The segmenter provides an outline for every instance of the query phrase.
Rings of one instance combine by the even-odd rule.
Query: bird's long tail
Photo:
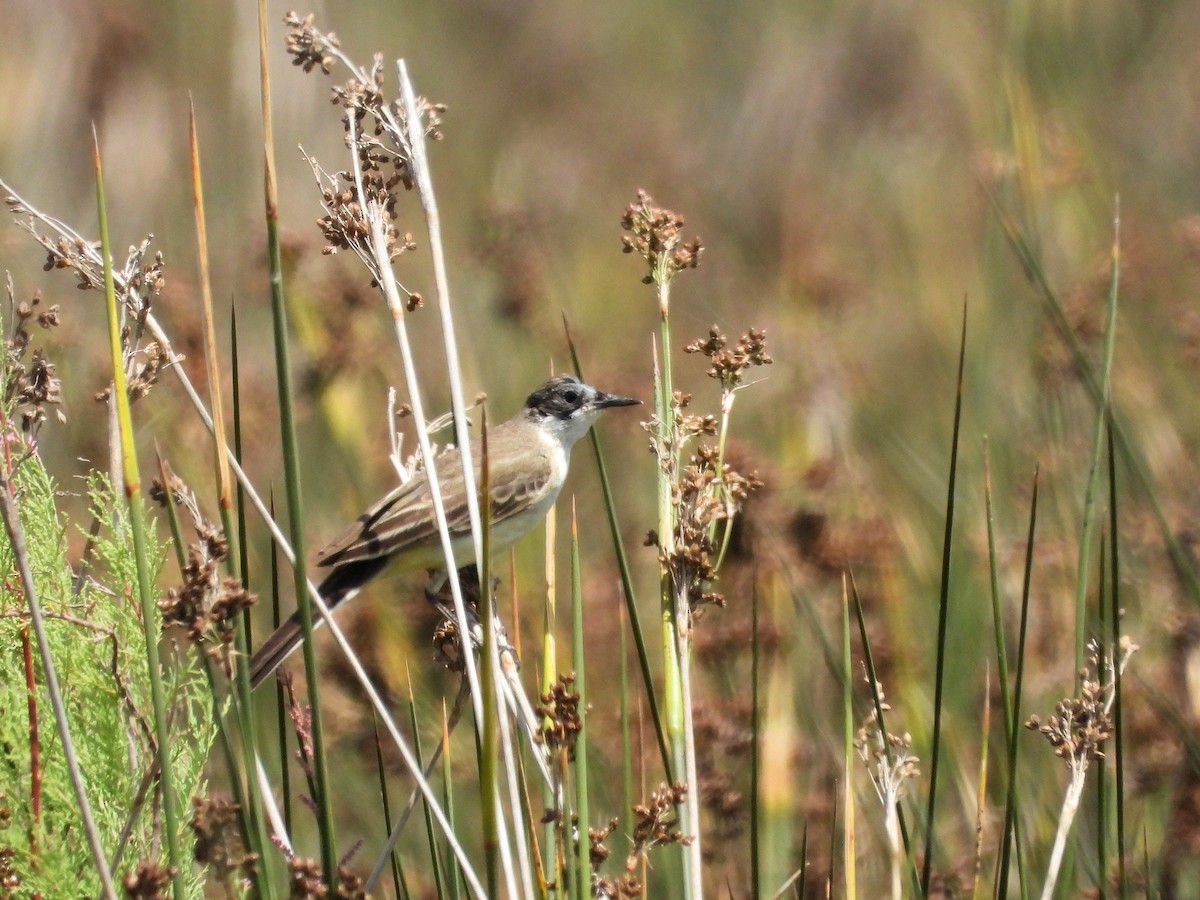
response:
[[[250,679],[252,688],[256,687],[279,667],[290,654],[302,643],[303,633],[299,615],[297,611],[273,632],[252,656],[250,663]],[[380,572],[388,562],[386,556],[341,566],[335,569],[321,582],[318,591],[331,612],[341,604],[355,596],[364,584]],[[313,630],[323,624],[323,618],[314,611]]]

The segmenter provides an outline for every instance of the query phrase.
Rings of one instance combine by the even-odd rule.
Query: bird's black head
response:
[[[552,418],[566,421],[583,417],[589,419],[604,408],[637,404],[642,402],[631,398],[606,393],[582,382],[570,375],[560,375],[550,380],[529,395],[525,404],[526,411],[535,418],[544,419]]]

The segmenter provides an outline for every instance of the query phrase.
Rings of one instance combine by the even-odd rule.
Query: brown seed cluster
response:
[[[366,900],[367,895],[361,879],[344,867],[339,866],[337,872],[338,883],[333,891],[328,891],[322,877],[321,865],[316,860],[309,858],[294,857],[288,862],[289,896],[290,900],[325,900],[330,897],[340,900]]]
[[[726,600],[721,593],[711,588],[717,576],[722,533],[719,524],[733,519],[751,493],[761,488],[762,483],[755,474],[746,476],[734,471],[730,465],[721,461],[716,447],[702,443],[689,459],[672,491],[672,501],[677,511],[676,533],[673,549],[660,549],[660,563],[669,573],[678,592],[686,594],[689,610],[693,614],[703,606],[712,605],[723,608]]]
[[[699,236],[688,242],[682,240],[683,217],[669,209],[653,206],[652,198],[643,190],[638,190],[636,202],[627,205],[621,220],[621,228],[628,233],[622,237],[623,253],[638,253],[649,265],[649,274],[642,279],[645,284],[665,284],[682,270],[697,267],[703,249]]]
[[[742,383],[744,372],[750,368],[772,364],[773,360],[766,352],[766,330],[752,328],[739,338],[737,345],[732,348],[727,347],[728,339],[722,332],[717,324],[712,324],[708,339],[698,339],[686,345],[684,349],[686,353],[701,353],[709,358],[711,365],[707,373],[709,377],[719,380],[726,391],[734,389]]]
[[[127,388],[131,401],[145,396],[156,382],[160,372],[169,362],[166,351],[153,342],[143,345],[146,334],[146,320],[154,303],[166,287],[164,258],[160,251],[150,255],[151,234],[138,244],[130,247],[123,265],[113,264],[113,278],[117,302],[123,307],[127,320],[120,335],[126,370],[132,372]],[[18,198],[9,195],[5,202],[13,216],[29,216],[16,222],[47,251],[45,269],[68,269],[74,272],[80,290],[104,290],[104,267],[98,244],[84,240],[60,222],[28,206]],[[40,325],[49,327],[58,323],[58,307],[52,307],[36,316]],[[53,232],[47,234],[39,230],[39,223]],[[97,399],[107,399],[107,390],[97,395]]]
[[[314,28],[315,15],[311,13],[302,19],[293,10],[285,14],[284,21],[291,29],[285,40],[286,51],[292,58],[293,64],[302,68],[305,73],[309,73],[315,68],[320,68],[326,76],[331,72],[336,59],[331,50],[340,49],[340,42],[335,33],[322,34]]]
[[[29,354],[32,338],[29,327],[34,321],[45,331],[59,324],[59,305],[40,309],[42,302],[40,292],[36,292],[28,302],[16,302],[12,280],[10,276],[7,283],[10,308],[14,311],[13,332],[5,342],[5,406],[20,423],[23,434],[34,437],[52,407],[60,423],[66,420],[61,408],[61,384],[56,375],[55,365],[48,359],[42,347],[35,349],[30,359]]]
[[[15,890],[21,886],[22,880],[13,863],[17,851],[11,846],[0,847],[0,896],[16,896]]]
[[[130,900],[166,900],[171,895],[169,890],[175,869],[150,861],[141,861],[123,877],[122,885],[126,897]]]
[[[180,625],[187,629],[189,639],[203,652],[221,665],[227,675],[231,675],[233,666],[232,645],[239,615],[256,602],[256,596],[247,590],[241,581],[228,577],[221,579],[220,566],[228,553],[228,545],[221,530],[201,517],[194,497],[178,477],[171,477],[169,486],[174,504],[192,515],[198,541],[188,547],[188,560],[184,567],[182,586],[168,590],[167,597],[158,603],[165,625]],[[150,490],[150,498],[165,505],[167,489],[156,479]]]
[[[345,185],[337,190],[330,187],[322,190],[322,205],[327,213],[316,221],[326,243],[322,252],[329,255],[345,250],[351,250],[370,259],[371,228],[362,206],[358,201],[352,175],[342,171],[335,177]],[[392,190],[399,182],[399,176],[393,174],[385,178],[381,173],[364,173],[363,187],[368,203],[377,204],[385,213],[384,233],[389,260],[417,248],[410,232],[400,235],[394,224],[396,217],[396,196]]]
[[[580,717],[580,695],[573,687],[575,679],[574,673],[559,675],[557,682],[542,696],[536,710],[542,721],[540,736],[548,751],[553,754],[566,750],[568,759],[574,760],[577,737],[582,730],[582,721]]]
[[[295,756],[310,785],[315,782],[315,773],[312,766],[313,750],[312,718],[310,706],[302,703],[296,698],[294,675],[287,671],[280,671],[278,675],[279,683],[283,690],[288,717],[292,723],[297,739],[297,748]]]
[[[256,855],[245,851],[241,838],[238,819],[238,805],[227,798],[214,798],[194,797],[193,802],[193,816],[189,824],[195,838],[193,855],[196,862],[209,868],[219,882],[224,883],[232,876],[239,872],[247,877],[253,876],[257,860]]]
[[[370,246],[371,231],[366,212],[368,208],[380,211],[389,260],[415,247],[411,234],[399,232],[395,225],[399,189],[411,190],[414,184],[405,108],[401,100],[386,100],[383,56],[377,53],[369,70],[359,68],[341,50],[336,34],[324,34],[315,27],[313,14],[302,18],[290,11],[283,19],[290,29],[285,45],[295,64],[309,72],[318,67],[328,75],[335,61],[341,61],[352,73],[350,78],[331,89],[331,103],[344,109],[343,124],[348,145],[354,149],[361,183],[361,197],[353,174],[343,171],[331,176],[321,172],[314,162],[318,177],[323,179],[322,204],[327,214],[318,220],[327,255],[346,249],[355,252],[379,280]],[[418,97],[415,104],[423,123],[424,134],[432,141],[442,138],[441,124],[447,107]],[[420,294],[410,293],[407,304],[410,311],[421,305]]]
[[[1055,714],[1043,721],[1035,714],[1026,722],[1026,727],[1042,734],[1054,749],[1054,753],[1071,765],[1090,762],[1103,757],[1102,746],[1112,734],[1113,721],[1104,703],[1104,687],[1092,679],[1087,667],[1081,671],[1080,696],[1065,698],[1056,705]]]
[[[880,726],[879,711],[891,711],[891,706],[885,700],[882,686],[876,684],[880,702],[880,710],[873,705],[857,731],[853,743],[886,807],[890,809],[904,796],[907,782],[920,776],[919,758],[911,754],[912,736],[906,732],[899,735],[884,731]]]
[[[119,266],[113,263],[113,274],[118,303],[122,303],[133,320],[134,326],[140,328],[153,304],[166,286],[164,257],[160,251],[148,258],[153,237],[150,233],[141,243],[130,247],[125,262]],[[39,232],[32,218],[20,224],[48,253],[43,269],[70,269],[75,273],[79,290],[104,290],[103,261],[99,252],[99,243],[86,241],[78,237],[68,237],[61,233],[56,237]],[[38,215],[10,196],[6,202],[14,216],[23,214]]]
[[[654,847],[676,844],[686,845],[691,843],[692,837],[683,835],[679,829],[678,808],[685,800],[689,789],[683,783],[671,785],[661,784],[646,803],[633,805],[633,820],[632,847],[624,865],[625,872],[616,878],[597,877],[593,887],[595,895],[602,898],[633,898],[643,896],[643,887],[636,873],[641,862]],[[599,840],[594,841],[593,847],[609,835],[615,826],[617,820],[612,820],[607,828],[593,833]],[[593,855],[593,863],[603,862],[607,855],[606,850],[599,860]]]
[[[1112,675],[1114,662],[1111,658],[1101,661],[1101,652],[1097,642],[1089,642],[1089,664],[1080,670],[1079,695],[1065,698],[1056,704],[1055,713],[1044,721],[1037,715],[1032,715],[1026,723],[1026,727],[1043,735],[1054,749],[1055,754],[1074,770],[1086,769],[1093,760],[1104,758],[1103,745],[1112,735],[1114,726],[1111,711],[1115,693],[1115,679]],[[1120,657],[1115,664],[1123,669],[1129,658],[1139,648],[1127,637],[1122,637],[1120,645]],[[1093,674],[1100,671],[1109,673],[1102,678]]]

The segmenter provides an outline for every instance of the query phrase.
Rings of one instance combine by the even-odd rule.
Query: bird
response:
[[[571,447],[585,435],[604,409],[641,404],[639,400],[602,391],[570,375],[557,375],[533,391],[515,416],[487,431],[491,518],[490,545],[492,554],[506,549],[544,520],[567,478]],[[317,589],[330,611],[354,597],[365,584],[389,567],[402,571],[445,570],[445,560],[427,477],[424,471],[385,495],[318,553],[316,566],[329,570]],[[459,450],[452,448],[437,456],[436,465],[456,569],[474,562],[474,545]],[[252,688],[267,678],[304,639],[298,613],[294,614],[264,641],[249,661]],[[471,440],[471,458],[480,484],[481,438]]]

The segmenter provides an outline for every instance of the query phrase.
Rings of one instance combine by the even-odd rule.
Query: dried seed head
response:
[[[752,367],[772,364],[773,360],[766,352],[765,330],[752,328],[740,337],[736,348],[727,348],[727,338],[715,323],[710,329],[710,336],[704,340],[698,339],[686,345],[684,349],[686,353],[702,353],[710,359],[711,365],[707,373],[711,377],[720,381],[724,390],[732,390],[741,384],[745,371]]]
[[[684,269],[697,268],[703,247],[698,237],[688,242],[682,240],[683,217],[669,209],[653,206],[651,197],[643,190],[638,190],[636,202],[627,205],[621,220],[621,228],[628,233],[622,237],[623,252],[639,254],[649,264],[649,273],[643,279],[644,283],[666,284]]]

